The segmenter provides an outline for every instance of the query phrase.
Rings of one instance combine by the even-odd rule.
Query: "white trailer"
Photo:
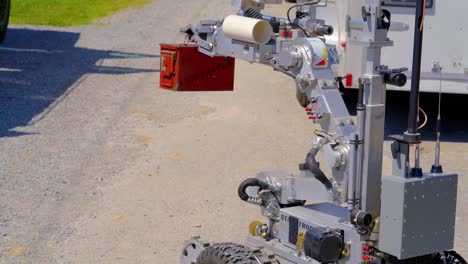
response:
[[[462,94],[468,94],[468,20],[466,16],[468,8],[468,0],[427,0],[427,7],[425,23],[425,37],[423,52],[421,92],[438,92],[442,78],[442,93]],[[359,10],[355,5],[362,6],[363,0],[329,0],[327,8],[319,8],[319,17],[326,17],[327,22],[335,27],[335,34],[327,38],[339,47],[342,63],[334,70],[341,76],[350,75],[345,87],[355,88],[359,85],[356,76],[362,76],[361,65],[363,49],[354,45],[350,45],[349,28],[359,26],[359,21],[349,21],[349,17],[361,17],[360,14],[350,14]],[[411,70],[407,74],[411,77],[411,71],[413,47],[414,19],[416,0],[382,0],[385,9],[389,10],[392,15],[392,20],[396,25],[389,34],[390,39],[394,41],[394,47],[384,48],[382,63],[391,67],[406,67]],[[403,87],[388,86],[389,90],[409,91],[411,86],[410,80],[407,85]]]

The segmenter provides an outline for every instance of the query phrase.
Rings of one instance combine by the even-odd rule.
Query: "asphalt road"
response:
[[[204,18],[222,17],[231,11],[227,1],[209,0],[188,1],[176,0],[159,0],[140,10],[128,10],[90,26],[63,28],[16,26],[11,29],[4,44],[0,48],[0,215],[0,263],[177,263],[183,242],[194,235],[200,235],[214,241],[241,241],[245,238],[249,221],[261,218],[257,208],[240,202],[236,194],[238,183],[262,170],[283,169],[294,171],[310,148],[314,127],[307,121],[301,108],[296,104],[293,81],[265,67],[239,62],[236,71],[236,90],[232,92],[210,93],[175,93],[158,89],[159,75],[159,43],[183,41],[177,29]],[[449,115],[453,122],[445,129],[454,133],[447,135],[443,150],[445,167],[461,174],[457,235],[457,249],[468,256],[467,238],[468,194],[463,191],[467,182],[463,174],[468,176],[464,111],[460,111],[464,97],[457,96],[451,102],[454,110]],[[402,95],[393,95],[395,107],[388,110],[394,116],[388,128],[398,130],[402,125]],[[426,167],[432,162],[433,142],[424,142],[424,163]],[[386,142],[385,169],[389,173],[390,152]],[[432,99],[428,98],[428,108],[434,107]],[[280,14],[280,9],[273,9],[272,14]]]

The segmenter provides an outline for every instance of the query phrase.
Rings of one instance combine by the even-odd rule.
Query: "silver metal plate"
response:
[[[382,206],[380,240],[380,250],[402,259],[416,257],[452,249],[454,244],[458,175],[450,174],[429,174],[421,178],[408,179],[394,176],[384,177],[382,188]]]

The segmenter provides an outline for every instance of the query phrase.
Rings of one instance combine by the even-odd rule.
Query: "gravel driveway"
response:
[[[128,10],[89,26],[64,28],[13,26],[0,50],[0,190],[0,263],[177,263],[183,241],[197,234],[215,241],[243,241],[251,220],[262,219],[256,207],[242,203],[236,196],[237,186],[242,179],[253,176],[260,170],[283,169],[294,171],[309,149],[314,129],[296,103],[294,85],[291,80],[265,67],[239,62],[237,69],[236,88],[235,92],[207,93],[175,93],[158,89],[159,75],[159,43],[182,41],[177,29],[204,18],[222,17],[231,11],[227,1],[211,0],[159,0],[140,10]],[[463,175],[468,175],[466,149],[468,140],[463,129],[444,146],[444,165],[461,174],[457,248],[468,256],[467,240],[468,194],[462,191],[468,182]],[[432,161],[433,142],[425,142],[423,151],[426,168]],[[390,170],[390,152],[386,142],[385,170]],[[278,15],[284,12],[276,8],[268,11]]]

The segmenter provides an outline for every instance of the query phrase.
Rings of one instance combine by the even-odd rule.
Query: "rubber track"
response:
[[[215,244],[209,247],[203,251],[200,255],[197,260],[197,264],[273,264],[280,263],[273,259],[273,258],[265,260],[265,258],[260,250],[254,251],[242,245],[234,243],[221,243],[219,244]]]

